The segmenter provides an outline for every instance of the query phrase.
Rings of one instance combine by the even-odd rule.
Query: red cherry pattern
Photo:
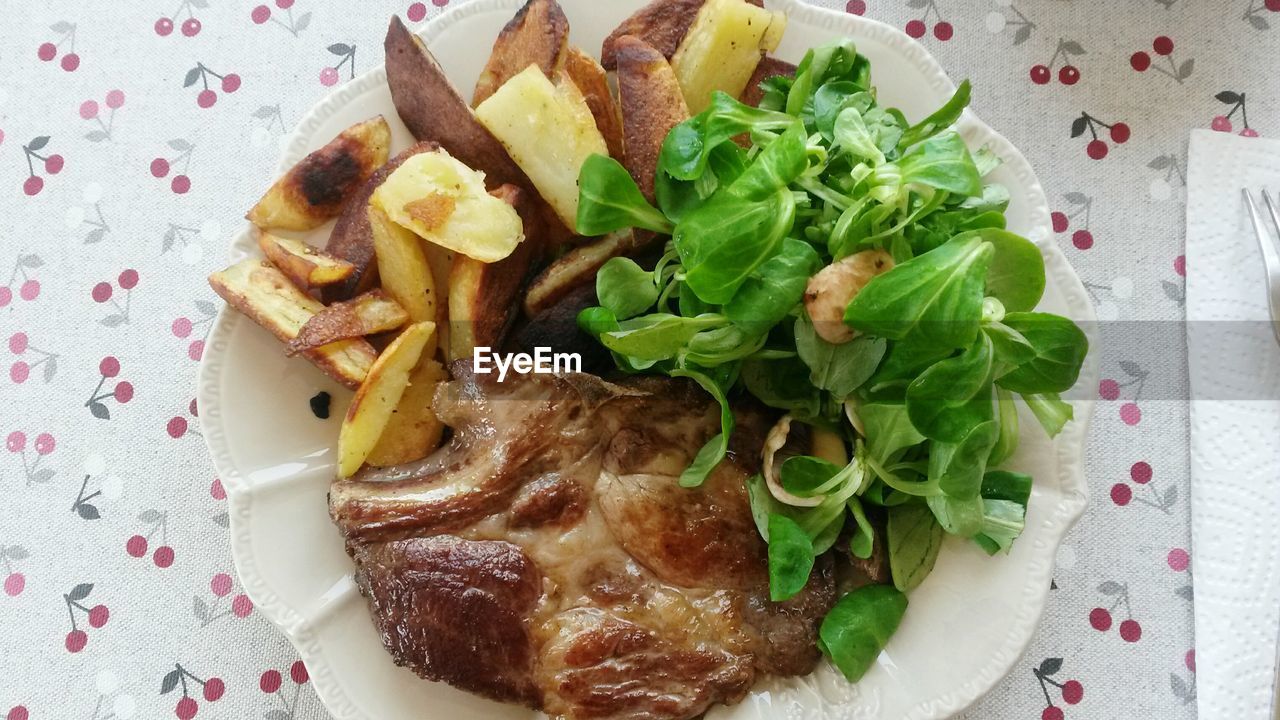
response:
[[[1072,227],[1073,221],[1081,222],[1081,227],[1076,228],[1071,235],[1072,246],[1080,250],[1088,250],[1094,246],[1094,237],[1089,228],[1093,198],[1079,192],[1067,193],[1064,197],[1069,207],[1067,211],[1055,211],[1051,213],[1051,224],[1055,233],[1064,233]]]
[[[53,23],[49,28],[56,35],[56,39],[43,42],[37,47],[37,58],[43,62],[51,62],[61,57],[58,62],[59,66],[66,72],[73,72],[78,69],[81,63],[81,58],[75,51],[75,45],[77,26],[73,23],[64,20]]]
[[[1118,634],[1126,643],[1136,643],[1141,639],[1142,628],[1139,622],[1133,618],[1128,585],[1109,580],[1101,583],[1096,590],[1111,601],[1108,607],[1094,607],[1089,614],[1089,624],[1095,630],[1102,633],[1109,632],[1113,626],[1116,611],[1123,605],[1125,617],[1118,625]]]
[[[340,79],[339,71],[346,66],[350,74],[349,79],[355,76],[355,60],[356,46],[341,42],[328,45],[327,50],[330,54],[340,58],[336,64],[323,68],[319,75],[320,83],[326,87],[335,85]]]
[[[162,37],[168,37],[174,33],[176,27],[182,37],[193,38],[200,34],[203,27],[202,23],[196,16],[196,10],[203,9],[208,4],[186,0],[182,0],[181,4],[173,14],[162,16],[154,22],[153,29],[156,35]]]
[[[1218,115],[1213,117],[1210,123],[1210,129],[1219,132],[1232,132],[1234,128],[1232,118],[1239,112],[1242,125],[1239,135],[1243,137],[1258,137],[1257,131],[1249,126],[1245,93],[1225,90],[1216,94],[1215,98],[1221,103],[1230,107],[1224,115]]]
[[[1086,131],[1093,137],[1086,145],[1086,155],[1092,159],[1101,160],[1108,155],[1110,147],[1105,141],[1099,137],[1098,128],[1106,129],[1110,137],[1117,145],[1127,142],[1130,137],[1130,127],[1121,121],[1109,124],[1102,121],[1086,112],[1082,112],[1080,116],[1073,120],[1071,128],[1071,137],[1075,138],[1084,135]]]
[[[183,171],[174,175],[170,180],[170,190],[174,193],[180,195],[185,194],[191,190],[191,179],[187,174],[190,164],[190,160],[195,146],[184,138],[174,138],[167,142],[168,147],[178,153],[171,157],[157,156],[150,161],[149,170],[152,177],[162,179],[169,177],[174,167],[180,164]],[[235,77],[236,88],[239,82],[238,76],[227,75],[221,82],[225,83],[227,78]]]
[[[225,681],[219,677],[202,678],[181,664],[176,662],[173,670],[168,671],[161,680],[161,696],[180,690],[181,694],[174,706],[174,715],[181,720],[190,720],[198,714],[200,706],[197,695],[207,702],[216,702],[224,696],[226,689]]]
[[[184,87],[192,87],[198,83],[202,84],[202,89],[197,92],[196,103],[198,107],[207,109],[215,105],[219,97],[217,91],[210,87],[210,78],[216,80],[221,90],[231,95],[241,87],[241,77],[235,73],[220,74],[199,61],[196,66],[187,71],[184,81]]]
[[[93,592],[94,583],[79,583],[62,596],[71,627],[64,639],[64,646],[67,651],[74,654],[84,650],[89,640],[89,633],[79,626],[82,617],[92,629],[102,629],[110,620],[110,612],[107,606],[100,603],[88,608],[83,604]]]
[[[1151,44],[1151,51],[1141,50],[1134,52],[1129,59],[1129,64],[1134,71],[1141,73],[1151,70],[1167,76],[1181,84],[1194,72],[1194,60],[1187,60],[1177,64],[1173,57],[1175,43],[1170,37],[1162,35],[1154,38]],[[1168,65],[1168,69],[1162,67],[1164,63],[1153,58],[1152,53],[1158,58],[1163,57]]]
[[[311,12],[305,12],[295,16],[292,10],[296,0],[274,0],[275,9],[266,4],[257,5],[250,11],[250,20],[258,26],[270,22],[281,27],[296,38],[310,25]],[[285,11],[279,14],[275,10]]]
[[[1051,83],[1055,75],[1054,71],[1056,67],[1058,80],[1062,85],[1069,86],[1077,84],[1082,78],[1080,69],[1072,63],[1071,58],[1087,54],[1078,41],[1064,39],[1059,39],[1054,52],[1046,63],[1033,65],[1030,70],[1030,78],[1033,83],[1039,85],[1047,85]],[[1029,29],[1030,25],[1023,19],[1024,29]]]
[[[1047,658],[1031,671],[1038,683],[1045,700],[1046,706],[1041,714],[1042,720],[1064,720],[1065,714],[1054,695],[1060,694],[1062,702],[1068,705],[1080,704],[1084,697],[1084,686],[1079,680],[1071,679],[1060,682],[1056,679],[1065,664],[1062,658]]]
[[[58,153],[42,154],[51,141],[51,136],[43,135],[34,138],[22,146],[29,175],[24,181],[22,187],[24,193],[28,196],[34,196],[39,194],[45,186],[45,180],[40,171],[50,176],[59,174],[65,167],[65,158]],[[8,303],[0,303],[1,306]]]
[[[944,19],[935,0],[924,0],[913,5],[913,7],[924,7],[924,12],[921,17],[910,20],[905,24],[904,29],[907,35],[915,39],[923,38],[929,31],[932,22],[932,35],[938,40],[944,42],[951,40],[954,35],[955,29],[951,22]],[[861,15],[866,12],[866,4],[864,0],[852,0],[846,4],[846,10],[852,14]]]

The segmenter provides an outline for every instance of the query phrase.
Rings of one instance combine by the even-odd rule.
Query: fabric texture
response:
[[[203,278],[221,265],[239,217],[269,183],[286,132],[329,87],[379,63],[387,15],[400,12],[417,24],[457,1],[352,3],[329,0],[78,2],[7,2],[0,35],[0,422],[0,716],[12,720],[79,717],[324,719],[326,715],[290,645],[253,608],[234,576],[228,549],[224,497],[201,440],[193,397],[197,364],[218,301]],[[1179,322],[1184,318],[1183,202],[1187,136],[1192,127],[1280,136],[1280,89],[1272,72],[1280,43],[1278,0],[1076,0],[850,0],[836,9],[868,15],[917,35],[955,79],[972,79],[974,112],[1020,147],[1040,174],[1054,210],[1056,238],[1089,288],[1103,321]],[[1195,717],[1185,347],[1177,340],[1166,353],[1140,353],[1123,343],[1099,348],[1103,382],[1089,445],[1090,509],[1059,552],[1055,584],[1041,629],[1023,662],[965,717],[1059,720]]]

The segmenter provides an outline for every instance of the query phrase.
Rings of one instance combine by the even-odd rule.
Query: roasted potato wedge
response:
[[[592,154],[608,154],[608,148],[583,95],[574,83],[561,75],[554,84],[536,67],[530,67],[513,77],[476,108],[476,116],[501,143],[553,209],[566,227],[575,228],[578,202],[578,176],[582,163]]]
[[[617,68],[617,41],[624,36],[637,37],[653,47],[668,60],[673,56],[695,20],[705,0],[655,0],[622,22],[602,43],[600,64],[609,71]]]
[[[764,53],[776,49],[785,30],[786,16],[779,12],[771,12],[742,0],[706,0],[670,62],[679,82],[690,113],[697,114],[709,105],[712,91],[721,90],[736,98],[740,96]]]
[[[301,288],[312,289],[344,281],[354,273],[356,267],[350,263],[311,246],[299,240],[277,236],[262,230],[259,234],[258,244],[265,256],[292,281]]]
[[[689,118],[689,113],[680,86],[670,65],[660,51],[635,36],[625,36],[616,40],[617,82],[621,107],[625,165],[648,200],[654,202],[655,176],[662,144],[671,128]]]
[[[611,89],[606,71],[592,56],[573,45],[566,52],[563,65],[563,72],[577,87],[582,94],[596,122],[597,127],[605,141],[611,156],[619,160],[623,158],[622,124],[621,117]]]
[[[341,340],[361,337],[396,329],[409,322],[409,316],[403,308],[381,289],[374,289],[348,301],[339,302],[328,306],[307,320],[295,338],[286,344],[286,354],[291,355]]]
[[[511,77],[532,65],[537,65],[545,75],[551,76],[560,68],[566,51],[570,23],[556,0],[529,0],[504,27],[495,42],[488,61],[478,80],[473,94],[472,105],[479,105]]]
[[[434,244],[483,262],[495,262],[509,255],[524,238],[523,222],[514,208],[486,191],[483,174],[471,169],[442,149],[417,155],[405,161],[374,193],[371,201],[397,224]]]
[[[555,260],[533,279],[525,296],[524,309],[527,316],[534,317],[556,303],[575,288],[593,281],[596,273],[603,264],[613,257],[627,254],[637,247],[637,239],[632,231],[627,230],[608,234],[588,244],[574,248]],[[645,238],[652,237],[652,233],[645,233]]]
[[[358,470],[377,443],[408,386],[411,373],[434,335],[434,323],[429,321],[410,325],[388,346],[372,365],[365,380],[358,388],[341,425],[338,444],[338,477],[349,477]]]
[[[373,287],[377,279],[377,266],[367,208],[373,193],[395,169],[408,158],[420,153],[439,149],[439,144],[423,140],[395,156],[372,175],[345,209],[337,221],[329,237],[325,251],[350,263],[355,267],[355,272],[342,283],[324,287],[322,291],[322,299],[329,303],[348,299]]]
[[[259,228],[303,231],[312,229],[337,216],[377,168],[387,162],[390,143],[390,129],[383,117],[379,116],[347,128],[328,144],[306,156],[279,178],[245,217]]]
[[[402,306],[412,322],[435,321],[436,317],[437,292],[432,272],[424,253],[421,240],[413,233],[390,220],[376,203],[370,205],[368,209],[373,236],[382,288]],[[434,354],[434,345],[428,353]]]
[[[472,356],[473,350],[477,346],[499,347],[517,315],[518,305],[527,281],[536,270],[543,252],[536,238],[531,237],[520,243],[509,256],[495,263],[484,263],[461,254],[455,256],[448,279],[448,309],[450,336],[446,357],[451,361]],[[494,194],[515,207],[523,218],[536,212],[526,193],[518,188],[509,185],[495,190]]]
[[[492,188],[507,183],[529,188],[528,179],[507,154],[503,147],[475,117],[470,108],[450,82],[436,60],[419,37],[408,30],[398,17],[393,17],[384,43],[388,83],[397,112],[412,134],[419,139],[435,141],[467,166],[485,173],[488,186]]]
[[[765,94],[759,86],[767,79],[778,76],[793,77],[797,69],[795,65],[768,55],[761,58],[738,99],[745,104],[757,107]]]
[[[318,301],[302,292],[282,272],[265,260],[248,259],[209,276],[209,284],[230,306],[242,313],[286,343],[297,337],[304,325],[325,308]],[[358,388],[369,372],[377,356],[375,348],[363,339],[342,340],[304,351],[303,356],[332,378],[351,388]]]
[[[508,183],[532,191],[535,187],[497,139],[481,124],[445,75],[443,70],[420,38],[409,31],[398,17],[393,17],[384,43],[388,84],[399,116],[416,138],[435,141],[466,166],[485,174],[487,188],[491,190]],[[562,222],[554,209],[541,196],[533,195],[530,199],[538,208],[537,218],[550,244],[562,244],[575,237],[574,224]],[[525,234],[535,234],[530,222],[525,222]]]
[[[577,317],[583,309],[599,304],[593,283],[586,283],[576,287],[534,316],[527,318],[513,329],[506,345],[509,350],[534,353],[538,347],[548,348],[557,353],[575,353],[582,359],[582,371],[602,376],[616,367],[609,351],[593,336],[583,331],[577,324]]]
[[[437,385],[448,378],[444,368],[439,362],[427,357],[424,348],[423,355],[408,377],[409,382],[376,444],[366,459],[366,464],[376,467],[384,467],[412,461],[426,456],[439,445],[443,432],[443,424],[434,412],[432,404]]]

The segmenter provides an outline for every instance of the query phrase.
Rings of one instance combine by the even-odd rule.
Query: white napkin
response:
[[[1191,499],[1198,709],[1201,720],[1269,720],[1280,606],[1280,351],[1269,328],[1262,258],[1241,195],[1241,189],[1280,191],[1280,141],[1246,138],[1199,129],[1191,135],[1187,177],[1186,292],[1187,331],[1191,395]]]

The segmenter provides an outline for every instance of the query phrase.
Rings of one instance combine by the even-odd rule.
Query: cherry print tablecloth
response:
[[[217,304],[203,277],[221,265],[238,217],[269,181],[285,132],[327,88],[379,62],[386,17],[396,11],[419,23],[452,0],[351,3],[328,0],[141,0],[130,2],[9,2],[0,31],[0,460],[0,714],[8,720],[129,717],[320,719],[327,717],[290,645],[257,613],[235,579],[228,550],[224,494],[201,443],[193,393],[195,369]],[[838,9],[880,19],[919,37],[956,77],[973,79],[975,110],[1028,154],[1051,198],[1057,240],[1085,281],[1103,321],[1180,321],[1183,314],[1183,181],[1188,129],[1199,126],[1243,134],[1280,135],[1280,89],[1272,69],[1280,46],[1280,0],[1075,0],[841,0]],[[1126,354],[1123,345],[1103,352],[1101,398],[1089,446],[1090,510],[1063,546],[1044,624],[1027,656],[968,718],[1194,718],[1195,676],[1187,489],[1186,363],[1179,344],[1169,353]]]

